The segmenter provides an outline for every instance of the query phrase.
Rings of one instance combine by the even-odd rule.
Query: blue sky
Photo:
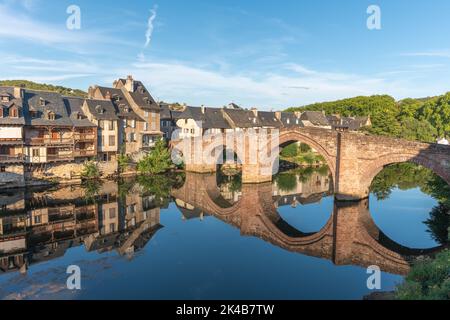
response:
[[[249,107],[256,106],[267,110],[355,96],[385,93],[397,98],[430,96],[450,91],[449,0],[422,1],[416,0],[319,0],[313,1],[287,0],[279,1],[222,0],[98,1],[72,0],[0,0],[0,79],[26,79],[69,86],[86,90],[90,84],[108,85],[115,79],[130,74],[144,82],[158,100],[184,102],[193,105],[221,106],[233,102]],[[366,25],[368,5],[377,4],[381,10],[382,30],[369,30]],[[73,4],[81,8],[81,30],[66,29],[67,7]],[[146,34],[151,35],[147,46]]]

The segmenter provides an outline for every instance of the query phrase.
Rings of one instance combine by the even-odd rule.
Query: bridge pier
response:
[[[188,163],[185,165],[185,169],[187,172],[198,173],[213,173],[217,172],[217,165],[215,164],[196,164]]]

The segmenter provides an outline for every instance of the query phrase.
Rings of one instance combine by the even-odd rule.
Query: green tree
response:
[[[65,96],[73,96],[82,97],[86,98],[88,96],[86,92],[78,89],[74,89],[61,86],[57,86],[46,84],[42,84],[26,80],[0,80],[0,86],[10,86],[23,87],[31,90],[35,90],[50,91],[59,93]]]
[[[83,180],[92,180],[99,179],[101,175],[100,172],[100,171],[96,163],[92,161],[90,161],[85,163],[83,169],[81,173],[81,176]]]
[[[165,141],[161,139],[156,142],[155,148],[138,163],[137,168],[139,173],[144,174],[153,174],[151,175],[163,173],[169,170],[172,166],[171,157],[169,150],[167,149]]]
[[[396,298],[400,300],[450,300],[450,251],[446,250],[437,255],[435,259],[430,259],[422,262],[418,262],[414,265],[402,284],[397,287],[395,294]]]
[[[291,158],[296,157],[299,153],[299,149],[297,143],[293,143],[289,145],[282,149],[281,153],[280,153],[282,157],[287,158]]]
[[[118,155],[118,166],[121,172],[125,172],[128,167],[131,160],[130,156],[122,153]]]

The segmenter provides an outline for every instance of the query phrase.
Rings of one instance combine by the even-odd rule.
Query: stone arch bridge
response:
[[[274,163],[264,164],[258,159],[254,162],[249,161],[258,146],[257,155],[268,150],[274,150],[278,156],[278,148],[294,142],[300,142],[308,144],[324,157],[332,173],[336,195],[339,200],[358,200],[367,198],[369,194],[369,188],[374,177],[387,165],[404,162],[412,162],[430,169],[450,184],[450,146],[409,141],[401,139],[350,132],[341,132],[316,128],[296,128],[294,129],[281,129],[277,135],[270,134],[262,145],[255,137],[247,136],[241,141],[222,138],[220,151],[215,155],[218,160],[221,153],[226,149],[237,152],[242,161],[242,175],[243,183],[259,183],[271,181],[272,177],[272,169],[263,167],[273,167]],[[185,162],[186,171],[200,173],[215,172],[217,168],[217,162],[210,163],[198,162]],[[193,159],[194,146],[187,151],[179,146],[185,145],[182,140],[174,140],[171,145],[173,149],[178,149],[185,158]],[[217,152],[217,148],[211,147],[213,139],[203,139],[201,143],[204,150],[211,149],[213,154]],[[238,146],[239,142],[244,146]]]
[[[179,189],[172,190],[172,195],[179,204],[183,204],[186,208],[195,209],[215,217],[239,229],[242,235],[256,237],[289,251],[330,260],[337,265],[355,265],[366,267],[377,265],[384,271],[389,273],[405,275],[409,272],[411,264],[417,256],[431,255],[443,249],[443,247],[428,249],[420,249],[408,248],[398,244],[386,236],[375,224],[369,212],[368,199],[357,202],[336,202],[330,218],[323,228],[318,233],[304,233],[292,227],[280,217],[277,211],[276,202],[273,197],[272,183],[263,183],[256,185],[243,185],[241,199],[236,203],[232,204],[227,202],[221,195],[216,183],[216,174],[205,174],[187,173],[184,186]]]

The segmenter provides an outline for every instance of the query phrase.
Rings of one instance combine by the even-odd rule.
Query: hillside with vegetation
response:
[[[409,98],[397,102],[393,97],[386,95],[378,95],[366,97],[363,96],[330,102],[318,103],[300,107],[289,108],[287,111],[320,111],[324,110],[328,115],[335,114],[339,114],[343,116],[371,116],[372,127],[365,129],[370,133],[427,142],[435,142],[437,138],[446,137],[450,137],[450,92],[444,95],[435,97],[420,99],[413,99]]]
[[[87,93],[83,91],[78,89],[74,89],[61,86],[56,86],[48,84],[43,84],[30,81],[26,80],[0,80],[0,86],[20,86],[32,90],[50,91],[59,93],[65,96],[87,97]]]

